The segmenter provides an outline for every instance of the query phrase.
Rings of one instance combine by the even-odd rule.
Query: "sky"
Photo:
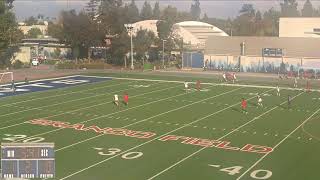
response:
[[[14,9],[13,9],[16,14],[18,20],[21,21],[31,16],[36,16],[39,14],[43,14],[47,17],[57,17],[62,10],[69,10],[74,9],[78,11],[82,10],[85,6],[88,0],[15,0],[14,3]],[[209,17],[222,18],[233,18],[237,16],[239,11],[243,4],[248,3],[253,4],[255,8],[263,12],[273,7],[276,9],[280,9],[280,5],[281,0],[200,0],[200,4],[202,12],[202,14],[206,12]],[[177,0],[173,1],[169,0],[159,0],[160,8],[170,5],[177,7],[180,10],[189,11],[191,6],[192,2],[191,0]],[[312,2],[313,6],[318,8],[320,5],[320,0],[314,0],[310,2]],[[141,8],[145,0],[135,0],[138,7]],[[306,0],[296,0],[299,4],[299,8],[302,8]],[[147,0],[153,5],[157,0]]]

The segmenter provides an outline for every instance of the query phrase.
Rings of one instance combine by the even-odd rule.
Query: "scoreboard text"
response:
[[[2,178],[53,178],[55,175],[55,170],[54,147],[54,143],[1,143],[1,158]]]

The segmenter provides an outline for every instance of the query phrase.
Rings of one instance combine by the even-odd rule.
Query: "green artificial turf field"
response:
[[[178,77],[151,77],[162,81],[150,81],[148,75],[140,76],[146,80],[117,79],[79,86],[4,98],[0,98],[0,134],[1,142],[55,142],[55,159],[56,179],[89,180],[145,180],[149,179],[170,180],[233,180],[237,179],[246,180],[262,179],[275,180],[316,180],[320,179],[319,169],[320,165],[320,112],[320,103],[319,92],[313,92],[307,93],[299,90],[281,89],[281,97],[277,96],[274,88],[264,88],[246,85],[240,86],[228,86],[221,84],[202,84],[201,91],[196,91],[193,84],[187,93],[182,82],[188,78]],[[119,108],[113,104],[113,95],[117,93],[122,101],[122,96],[126,91],[129,95],[129,106],[121,104]],[[248,102],[248,114],[241,113],[241,98],[246,98]],[[257,92],[263,97],[263,107],[257,107]],[[293,97],[291,109],[287,104],[288,94]],[[131,79],[139,76],[131,75]],[[166,81],[175,79],[175,82]]]

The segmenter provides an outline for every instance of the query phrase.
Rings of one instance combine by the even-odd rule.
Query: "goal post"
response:
[[[0,72],[0,92],[6,92],[13,91],[12,84],[12,83],[14,80],[13,72]]]

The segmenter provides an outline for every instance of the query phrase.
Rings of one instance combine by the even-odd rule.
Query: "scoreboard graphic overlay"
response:
[[[54,143],[1,143],[1,158],[2,178],[55,178],[55,162],[54,147]]]

